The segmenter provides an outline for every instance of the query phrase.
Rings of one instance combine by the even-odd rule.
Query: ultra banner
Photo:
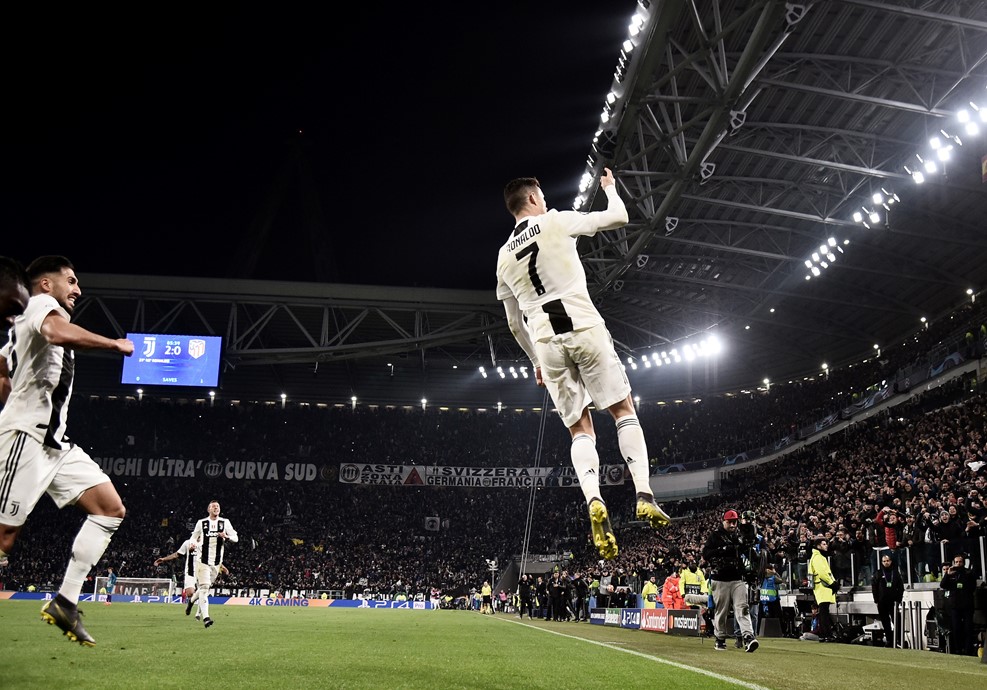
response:
[[[373,484],[419,486],[447,486],[499,488],[564,487],[579,487],[578,479],[572,467],[463,467],[346,463],[339,466],[339,482],[353,484]],[[600,485],[623,485],[625,480],[625,465],[601,465]]]

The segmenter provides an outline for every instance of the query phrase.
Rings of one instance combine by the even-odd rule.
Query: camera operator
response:
[[[950,648],[952,654],[974,655],[974,635],[973,628],[974,594],[977,586],[975,574],[965,567],[965,554],[960,553],[953,557],[952,564],[946,568],[940,585],[945,594],[946,606],[951,621]]]
[[[746,548],[738,528],[739,514],[733,509],[724,512],[721,526],[714,530],[707,539],[702,551],[703,558],[711,564],[711,592],[715,610],[714,623],[715,651],[726,651],[727,625],[731,609],[738,621],[743,635],[743,643],[747,652],[753,652],[760,646],[754,634],[750,616],[747,586],[744,580],[746,568],[742,558]]]

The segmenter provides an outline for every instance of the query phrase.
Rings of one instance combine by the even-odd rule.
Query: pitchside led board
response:
[[[134,333],[128,333],[126,337],[134,342],[135,350],[132,356],[124,358],[121,384],[175,386],[214,387],[218,385],[219,372],[222,350],[222,337],[215,336]]]

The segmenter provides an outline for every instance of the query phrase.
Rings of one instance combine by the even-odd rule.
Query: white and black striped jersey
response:
[[[195,542],[191,539],[186,539],[176,552],[185,556],[184,571],[185,576],[195,579],[195,558],[196,550],[191,548]]]
[[[497,267],[497,297],[502,301],[514,295],[526,320],[528,330],[534,341],[547,341],[554,335],[586,329],[604,322],[588,293],[585,273],[577,248],[577,237],[620,227],[628,222],[626,208],[613,185],[604,190],[609,202],[607,210],[587,213],[551,210],[544,214],[521,219],[499,253]]]
[[[17,317],[9,333],[9,339],[0,352],[6,359],[11,378],[11,392],[0,416],[0,431],[9,430],[22,431],[47,446],[60,450],[67,440],[65,436],[69,403],[72,393],[75,360],[74,351],[49,343],[41,333],[42,323],[51,312],[56,312],[69,321],[70,316],[51,295],[39,294],[31,297],[24,313]]]
[[[206,517],[197,522],[190,539],[196,542],[199,552],[198,561],[211,566],[222,565],[225,540],[218,536],[221,532],[226,532],[228,540],[234,543],[238,541],[237,533],[229,521],[222,517],[215,520]]]

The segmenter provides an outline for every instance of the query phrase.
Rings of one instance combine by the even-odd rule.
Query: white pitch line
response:
[[[684,664],[634,650],[626,649],[616,645],[588,639],[516,621],[510,621],[500,618],[505,622],[509,622],[533,629],[580,641],[636,656],[656,662],[703,675],[753,690],[770,690],[769,688],[727,676],[705,669]]]

